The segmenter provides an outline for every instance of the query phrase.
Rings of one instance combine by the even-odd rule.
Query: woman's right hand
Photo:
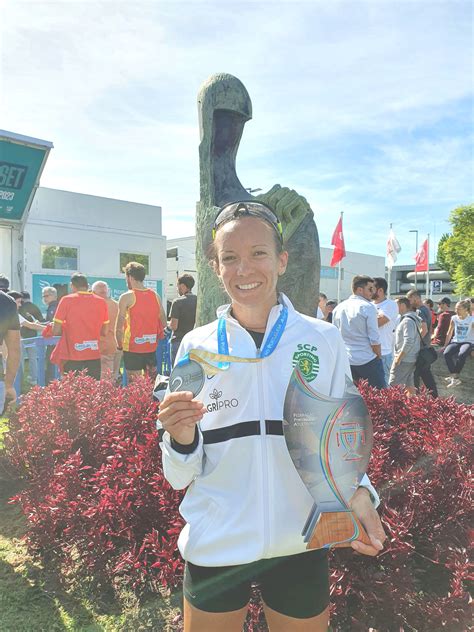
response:
[[[178,391],[167,394],[161,403],[158,418],[161,423],[164,430],[166,430],[175,441],[183,445],[187,445],[192,444],[195,436],[195,426],[200,421],[207,410],[202,402],[193,398],[193,393],[185,391]]]

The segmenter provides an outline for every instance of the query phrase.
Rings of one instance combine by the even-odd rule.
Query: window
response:
[[[141,264],[145,267],[145,271],[148,276],[149,272],[149,255],[134,253],[120,253],[120,272],[123,272],[125,267],[128,263],[133,261]]]
[[[320,278],[331,279],[337,279],[338,277],[338,268],[336,267],[325,266],[321,266]],[[341,268],[341,280],[345,279],[344,278],[344,268]]]
[[[78,248],[61,246],[47,245],[41,245],[41,254],[42,268],[64,270],[78,270]]]

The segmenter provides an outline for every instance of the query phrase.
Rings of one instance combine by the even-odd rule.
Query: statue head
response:
[[[223,110],[233,112],[241,117],[242,121],[242,125],[252,118],[252,104],[248,93],[245,87],[241,81],[233,75],[225,73],[217,73],[208,78],[202,85],[198,94],[198,102],[200,133],[200,139],[203,140],[204,136],[210,133],[213,121],[214,112],[217,110]]]

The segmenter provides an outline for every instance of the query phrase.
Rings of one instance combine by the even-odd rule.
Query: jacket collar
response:
[[[296,311],[288,297],[279,291],[277,298],[278,303],[271,309],[268,320],[265,335],[271,329],[279,317],[282,307],[285,306],[288,310],[288,324],[294,318]],[[227,304],[219,307],[217,310],[217,318],[224,318],[229,323],[243,329],[239,322],[231,315],[232,304]]]

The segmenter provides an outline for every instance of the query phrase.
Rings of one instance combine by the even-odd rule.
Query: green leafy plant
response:
[[[474,204],[458,207],[451,212],[449,220],[452,226],[452,233],[443,235],[440,240],[438,246],[437,260],[440,265],[449,272],[454,283],[456,293],[466,296],[474,295]]]

